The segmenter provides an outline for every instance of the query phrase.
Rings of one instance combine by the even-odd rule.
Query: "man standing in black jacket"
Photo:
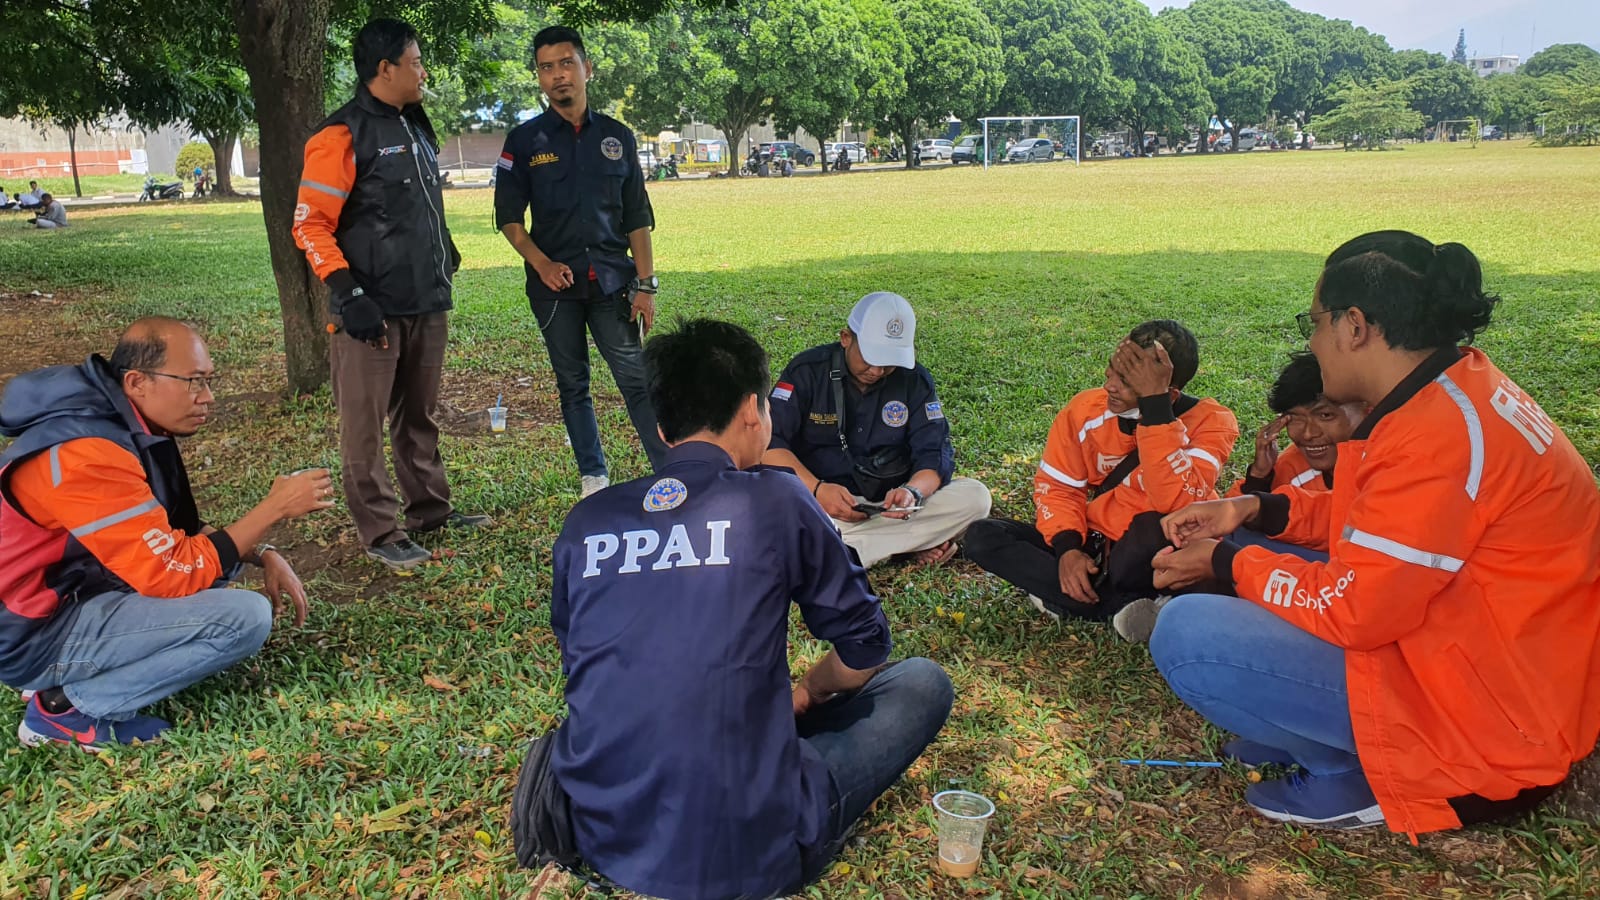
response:
[[[541,30],[534,38],[535,70],[551,108],[511,131],[500,159],[495,198],[496,224],[525,262],[527,294],[551,360],[565,425],[580,473],[583,497],[607,486],[609,475],[591,395],[587,331],[608,363],[653,470],[664,466],[666,453],[647,394],[641,343],[654,322],[656,290],[651,237],[654,220],[632,132],[618,121],[588,108],[586,85],[593,72],[580,35],[570,27],[554,26]]]
[[[463,514],[452,507],[433,418],[442,374],[453,276],[461,260],[445,224],[434,130],[420,105],[425,78],[417,34],[408,24],[392,19],[373,19],[362,28],[354,41],[354,63],[360,83],[356,97],[329,117],[307,143],[293,234],[316,273],[329,287],[336,334],[330,345],[332,384],[339,415],[343,488],[359,535],[369,555],[395,571],[413,568],[432,557],[409,536],[450,528],[479,528],[489,517]],[[404,526],[397,522],[399,503],[385,467],[382,429],[387,414],[396,477],[405,502]]]

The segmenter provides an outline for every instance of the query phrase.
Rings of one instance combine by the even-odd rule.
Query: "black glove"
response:
[[[365,342],[378,340],[384,336],[385,328],[382,309],[376,301],[365,293],[348,270],[339,270],[329,274],[327,281],[332,293],[331,304],[333,311],[342,317],[344,330],[352,339]]]

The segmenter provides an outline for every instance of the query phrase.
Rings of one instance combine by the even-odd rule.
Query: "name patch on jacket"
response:
[[[384,156],[402,153],[406,152],[407,149],[405,145],[394,145],[394,146],[378,148],[377,156]]]
[[[533,167],[559,162],[559,155],[552,153],[540,153],[532,157],[529,161],[528,166]]]
[[[602,563],[615,563],[620,549],[622,561],[615,568],[607,567],[613,574],[636,574],[642,572],[647,562],[652,571],[702,566],[728,566],[732,562],[726,554],[726,536],[731,524],[730,519],[705,522],[706,534],[699,536],[698,547],[685,525],[680,523],[673,526],[664,542],[661,533],[652,529],[629,530],[621,534],[605,533],[586,535],[583,539],[585,550],[585,566],[581,577],[590,578],[602,574]]]
[[[838,425],[838,414],[826,414],[813,412],[808,414],[809,421],[815,424],[824,425]]]

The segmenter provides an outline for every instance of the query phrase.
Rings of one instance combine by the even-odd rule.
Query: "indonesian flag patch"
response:
[[[771,394],[771,398],[786,401],[791,399],[793,391],[793,384],[782,382],[778,382],[773,389]]]
[[[506,170],[512,170],[514,163],[514,156],[509,152],[503,152],[500,157],[497,163],[498,168]]]

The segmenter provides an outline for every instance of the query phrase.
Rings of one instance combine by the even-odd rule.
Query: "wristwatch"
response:
[[[264,554],[267,552],[278,552],[277,548],[269,543],[263,542],[256,545],[254,549],[255,565],[264,566]]]
[[[646,277],[637,277],[631,280],[628,285],[629,289],[637,292],[654,294],[658,292],[659,284],[657,277],[654,275]]]

